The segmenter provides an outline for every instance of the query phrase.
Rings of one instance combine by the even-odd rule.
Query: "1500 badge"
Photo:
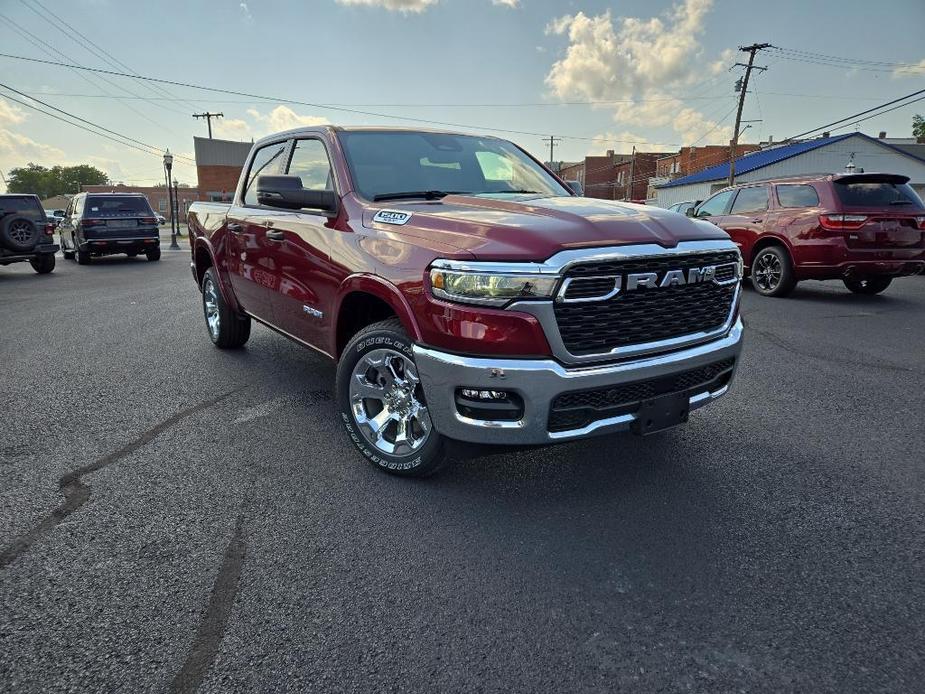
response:
[[[382,209],[377,212],[373,218],[373,222],[378,222],[396,225],[405,225],[411,218],[413,213],[397,210]]]

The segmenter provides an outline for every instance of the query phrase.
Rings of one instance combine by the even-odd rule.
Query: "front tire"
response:
[[[30,260],[30,264],[37,274],[46,274],[50,273],[54,270],[56,261],[54,254],[44,254]]]
[[[758,251],[752,262],[750,274],[753,287],[759,294],[769,297],[784,297],[791,293],[797,282],[792,262],[786,250],[779,246],[768,246]]]
[[[847,277],[843,279],[845,286],[853,293],[865,295],[875,295],[881,293],[889,287],[893,278],[889,276],[862,276],[860,277]]]
[[[234,349],[239,348],[245,344],[249,338],[251,327],[251,321],[249,316],[237,314],[226,304],[219,288],[217,276],[214,269],[210,267],[204,273],[202,283],[202,295],[204,316],[209,337],[215,346],[221,349]]]
[[[364,457],[380,470],[395,475],[415,477],[432,473],[445,459],[445,440],[433,427],[416,367],[411,342],[397,318],[393,318],[366,327],[354,336],[345,348],[337,369],[336,391],[339,414],[348,436]]]

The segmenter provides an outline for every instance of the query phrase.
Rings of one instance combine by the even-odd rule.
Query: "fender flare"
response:
[[[372,295],[388,304],[395,313],[404,328],[413,341],[418,342],[422,341],[422,335],[412,309],[406,298],[395,285],[380,277],[375,275],[357,273],[349,276],[342,281],[337,293],[334,315],[339,319],[342,304],[345,297],[354,292],[360,292]]]
[[[203,236],[196,236],[192,252],[192,258],[195,268],[196,258],[200,250],[204,250],[209,255],[211,262],[211,267],[215,268],[218,278],[218,288],[226,304],[234,311],[240,313],[241,309],[231,286],[229,274],[223,266],[218,263],[214,249],[210,241]],[[201,292],[201,278],[197,270],[196,275],[197,282]]]
[[[750,256],[745,260],[745,264],[749,269],[754,259],[755,247],[762,245],[769,241],[773,242],[773,245],[782,245],[790,257],[791,263],[795,264],[792,244],[787,238],[775,233],[765,233],[758,238],[749,250]]]

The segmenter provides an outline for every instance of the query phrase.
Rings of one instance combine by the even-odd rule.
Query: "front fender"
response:
[[[403,327],[413,341],[420,342],[423,337],[413,311],[408,301],[397,286],[380,277],[374,275],[357,273],[346,277],[339,287],[335,305],[335,315],[339,316],[342,303],[345,297],[354,292],[362,292],[372,295],[388,304],[399,319]]]

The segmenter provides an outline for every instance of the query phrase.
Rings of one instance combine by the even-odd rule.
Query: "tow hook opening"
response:
[[[478,388],[460,387],[455,390],[455,402],[458,413],[462,416],[471,419],[486,421],[516,421],[522,419],[524,414],[524,402],[520,395],[509,391]]]

